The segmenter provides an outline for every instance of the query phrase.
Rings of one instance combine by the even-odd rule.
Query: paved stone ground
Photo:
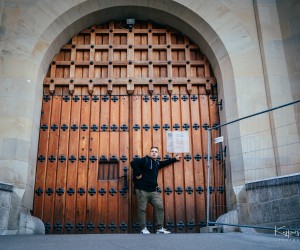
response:
[[[80,249],[89,250],[104,249],[113,250],[117,249],[144,250],[169,250],[180,249],[185,250],[208,249],[216,249],[220,250],[227,249],[233,250],[238,249],[246,250],[273,249],[295,249],[300,250],[300,237],[296,237],[288,238],[284,236],[268,234],[227,233],[202,233],[198,234],[181,234],[159,235],[122,234],[74,235],[20,235],[0,236],[0,250],[53,250]]]

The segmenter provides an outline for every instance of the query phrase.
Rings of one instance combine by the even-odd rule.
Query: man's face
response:
[[[158,149],[156,148],[152,148],[150,152],[150,157],[154,159],[156,159],[158,156]]]

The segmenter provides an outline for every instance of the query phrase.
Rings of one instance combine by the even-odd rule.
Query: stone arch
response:
[[[255,46],[249,34],[233,15],[228,7],[223,4],[218,0],[194,2],[177,1],[131,0],[127,1],[121,0],[94,1],[88,0],[78,4],[71,2],[63,2],[55,0],[50,3],[38,2],[32,5],[26,12],[22,13],[15,26],[15,32],[11,32],[4,47],[11,55],[12,60],[18,58],[17,67],[22,65],[27,64],[20,73],[24,77],[35,83],[27,88],[33,93],[30,105],[34,110],[27,118],[28,124],[26,128],[26,138],[29,142],[28,149],[28,155],[27,179],[19,188],[25,188],[25,193],[22,200],[22,206],[29,208],[32,206],[33,178],[30,173],[34,173],[38,140],[38,133],[42,92],[42,82],[52,58],[64,43],[81,30],[93,24],[108,21],[113,15],[117,18],[123,18],[133,15],[137,18],[151,19],[157,22],[175,27],[194,40],[205,53],[210,61],[218,82],[219,96],[226,102],[230,104],[231,108],[225,108],[221,117],[222,121],[231,120],[239,114],[238,110],[234,72],[238,71],[237,64],[233,62],[231,56],[239,50],[252,50]],[[229,29],[233,37],[242,38],[241,42],[236,45],[226,33]]]

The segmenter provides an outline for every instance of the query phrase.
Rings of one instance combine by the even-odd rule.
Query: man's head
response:
[[[150,152],[150,157],[155,160],[156,158],[157,160],[158,154],[158,147],[151,147]]]

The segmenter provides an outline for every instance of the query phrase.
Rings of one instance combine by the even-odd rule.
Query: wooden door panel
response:
[[[190,153],[181,155],[187,159],[163,169],[158,177],[159,189],[162,193],[165,209],[165,223],[175,232],[195,232],[196,224],[205,222],[205,199],[204,195],[205,179],[203,163],[205,155],[206,136],[205,129],[200,126],[203,120],[211,123],[218,120],[207,120],[205,112],[213,114],[217,111],[210,106],[209,99],[197,93],[198,89],[194,88],[194,94],[190,97],[184,88],[175,87],[173,96],[168,94],[165,87],[155,89],[155,95],[149,96],[146,88],[140,86],[134,96],[123,95],[127,89],[121,88],[118,96],[100,95],[103,90],[99,89],[99,96],[88,96],[86,88],[75,90],[75,96],[68,102],[64,95],[53,98],[53,116],[50,123],[56,123],[59,128],[59,137],[52,131],[49,136],[49,143],[53,149],[47,153],[59,157],[67,155],[66,161],[58,161],[55,171],[48,170],[46,180],[46,187],[55,186],[54,190],[62,189],[66,191],[61,195],[55,194],[52,203],[48,201],[47,215],[42,218],[54,227],[49,232],[58,233],[62,231],[66,233],[128,232],[133,231],[137,220],[135,195],[131,195],[126,192],[122,196],[121,191],[125,184],[123,179],[118,180],[124,173],[124,166],[128,171],[129,180],[131,179],[129,162],[132,157],[141,157],[149,153],[151,146],[155,144],[160,150],[160,157],[174,156],[166,151],[166,130],[186,130],[190,132]],[[100,165],[97,160],[103,157],[120,159],[119,167],[111,180],[98,180]],[[148,208],[147,220],[153,228],[155,222],[152,207]],[[214,202],[220,202],[222,196],[216,192]],[[214,171],[214,179],[218,185],[222,185],[221,178],[215,178],[216,171]],[[103,176],[109,176],[109,169],[105,167]],[[70,131],[64,131],[63,126],[70,127]],[[65,113],[65,117],[58,119],[61,113]],[[132,132],[131,144],[128,129]],[[217,165],[219,161],[213,161],[213,165]],[[129,221],[129,213],[134,218]],[[92,162],[91,157],[97,159]],[[202,143],[198,142],[203,137]],[[104,189],[104,193],[98,192]],[[48,102],[45,107],[49,107]]]
[[[199,226],[204,226],[206,219],[206,165],[207,157],[211,157],[211,204],[218,209],[212,210],[211,218],[215,219],[225,211],[224,172],[218,157],[220,149],[218,145],[212,148],[211,156],[207,156],[207,127],[219,123],[215,82],[206,57],[190,39],[171,28],[165,28],[149,21],[145,22],[137,21],[134,29],[130,32],[125,29],[124,23],[112,21],[106,24],[93,26],[84,30],[70,40],[53,59],[44,82],[44,97],[43,101],[35,189],[34,214],[45,222],[47,233],[127,233],[140,231],[137,219],[136,197],[133,188],[130,161],[137,157],[142,157],[148,154],[151,146],[159,146],[160,158],[165,159],[175,156],[166,150],[166,131],[188,131],[190,140],[190,152],[182,154],[182,161],[163,169],[158,176],[158,190],[162,196],[165,208],[165,225],[173,232],[199,232]],[[155,214],[149,204],[147,215],[147,222],[150,229],[155,229]],[[212,138],[219,136],[217,131],[212,130]]]

